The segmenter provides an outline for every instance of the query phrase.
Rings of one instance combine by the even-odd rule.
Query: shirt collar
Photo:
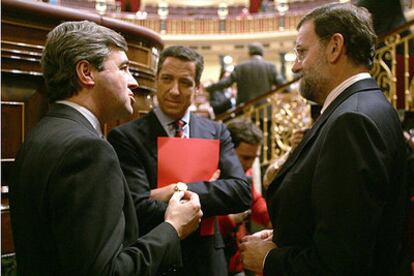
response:
[[[370,74],[366,72],[362,72],[352,76],[344,81],[331,91],[328,95],[324,103],[320,113],[322,114],[333,101],[344,91],[353,84],[361,80],[371,78]]]
[[[157,108],[154,108],[154,112],[159,121],[168,135],[168,136],[173,137],[175,136],[175,128],[170,124],[176,121],[164,113],[162,111],[159,107],[155,107]],[[181,120],[185,122],[183,129],[185,137],[189,138],[190,114],[190,109],[187,109],[184,115],[181,119]]]
[[[261,59],[259,60],[263,59],[263,56],[259,55],[252,55],[251,58],[254,59],[259,59],[257,60]]]
[[[90,123],[97,132],[100,137],[102,137],[103,136],[100,123],[96,116],[89,110],[83,106],[78,104],[71,101],[63,100],[59,101],[58,101],[55,103],[63,104],[71,107],[75,109],[85,117]]]
[[[321,114],[325,111],[332,102],[343,92],[349,87],[358,81],[371,78],[370,74],[366,72],[362,73],[361,73],[351,76],[353,77],[348,78],[341,83],[331,91],[323,104],[323,106],[321,110]]]

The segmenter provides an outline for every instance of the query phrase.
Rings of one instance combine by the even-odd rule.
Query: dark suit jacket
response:
[[[163,221],[166,206],[164,202],[149,199],[150,190],[157,187],[157,136],[168,136],[154,113],[151,112],[142,118],[122,125],[112,130],[108,135],[108,139],[115,149],[121,162],[121,166],[130,188],[137,211],[141,229],[148,231]],[[220,179],[212,182],[197,182],[189,183],[189,189],[199,195],[204,217],[214,216],[240,212],[249,208],[251,201],[250,188],[244,176],[243,170],[235,153],[229,132],[224,125],[191,114],[190,119],[190,138],[220,139],[220,150],[219,167],[221,171]],[[209,237],[201,237],[198,232],[189,237],[182,243],[183,261],[184,265],[183,274],[194,275],[227,275],[222,240],[216,228],[215,236]]]
[[[12,227],[16,251],[18,275],[154,275],[158,272],[169,269],[181,263],[179,238],[173,227],[165,222],[149,234],[139,239],[135,209],[124,177],[114,150],[106,140],[100,138],[89,122],[76,109],[57,103],[32,131],[19,151],[11,179],[10,196]]]
[[[223,113],[232,108],[232,104],[230,99],[226,97],[223,90],[216,90],[218,91],[213,91],[208,95],[210,95],[209,100],[211,107],[212,107],[215,114],[216,115]]]
[[[273,85],[281,85],[284,80],[278,73],[274,64],[258,57],[252,57],[251,59],[237,65],[229,77],[223,79],[218,82],[207,87],[206,90],[210,92],[223,89],[230,86],[235,82],[237,83],[237,105],[241,104],[272,90]]]
[[[274,232],[273,240],[280,248],[271,250],[265,261],[264,275],[393,275],[401,257],[400,250],[403,243],[403,234],[405,226],[405,205],[407,201],[406,189],[402,183],[406,152],[398,115],[381,92],[372,78],[355,83],[336,98],[306,134],[302,142],[288,159],[276,178],[269,187],[267,194],[268,205]]]

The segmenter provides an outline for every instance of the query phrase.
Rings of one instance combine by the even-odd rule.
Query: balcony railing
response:
[[[261,14],[242,16],[236,16],[228,17],[223,22],[217,17],[205,17],[201,16],[189,17],[168,17],[165,21],[165,30],[162,29],[162,20],[157,16],[148,16],[142,19],[138,18],[134,15],[130,14],[111,13],[109,16],[136,24],[153,30],[157,32],[162,32],[169,35],[199,35],[222,34],[239,34],[258,33],[275,32],[283,30],[295,30],[299,21],[303,16],[305,12],[293,12],[283,16],[276,14]],[[224,29],[219,25],[224,23]]]

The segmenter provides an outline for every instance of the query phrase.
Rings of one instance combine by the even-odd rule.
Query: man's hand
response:
[[[411,149],[414,150],[414,129],[410,129],[409,133],[408,131],[404,131],[404,133],[403,133],[406,140]]]
[[[251,210],[250,209],[243,212],[235,214],[229,214],[229,218],[237,225],[242,223],[246,221],[247,221],[251,214]]]
[[[168,202],[171,198],[175,191],[175,188],[178,183],[173,183],[160,188],[152,189],[150,192],[150,199],[166,202]],[[209,180],[210,181],[216,181],[220,176],[220,169],[217,169],[213,174]]]
[[[273,230],[264,230],[257,233],[243,238],[240,247],[242,261],[245,269],[260,273],[263,269],[264,260],[269,251],[274,248],[277,248],[276,244],[271,241]]]
[[[153,189],[150,192],[150,198],[154,200],[160,200],[158,201],[168,202],[171,198],[174,193],[174,189],[176,185],[176,183],[159,188]]]
[[[194,193],[189,191],[179,192],[174,193],[169,202],[165,215],[165,221],[171,224],[175,228],[180,239],[184,239],[190,234],[198,228],[201,218],[203,214],[201,210],[201,206],[198,195]]]
[[[210,178],[209,181],[212,182],[210,181],[215,181],[220,177],[220,173],[221,173],[220,169],[217,169]]]
[[[247,235],[242,238],[242,242],[253,241],[258,240],[262,240],[271,241],[273,237],[273,229],[264,229],[264,230],[257,232],[251,235]]]
[[[163,187],[161,188],[152,189],[150,192],[150,198],[154,200],[160,200],[158,201],[168,202],[171,198],[174,193],[178,191],[186,191],[187,189],[187,184],[182,182],[178,182]]]

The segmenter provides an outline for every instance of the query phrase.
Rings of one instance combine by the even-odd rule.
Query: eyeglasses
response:
[[[295,48],[293,49],[295,56],[296,54],[296,61],[300,63],[301,62],[304,60],[306,54],[306,50],[299,48],[300,49]]]

